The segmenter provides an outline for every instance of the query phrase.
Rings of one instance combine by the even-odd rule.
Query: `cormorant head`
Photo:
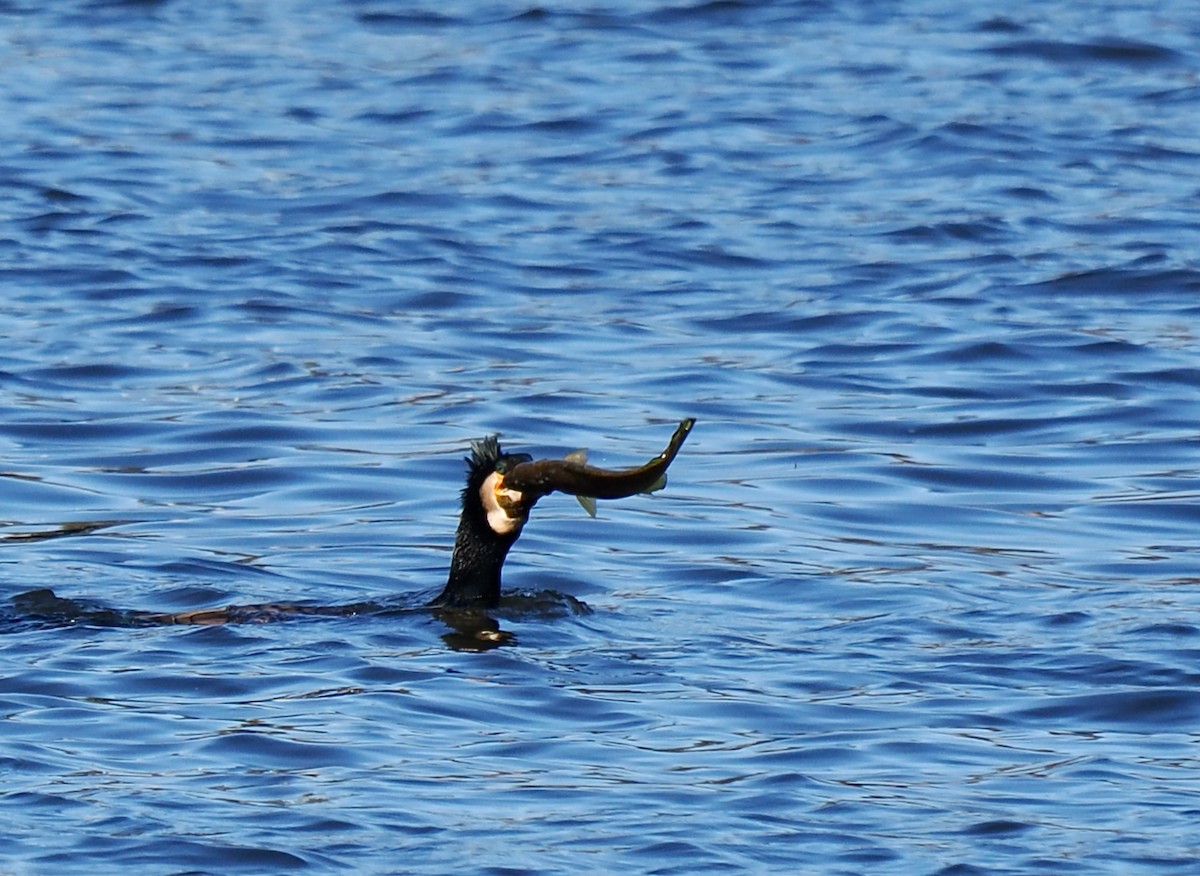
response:
[[[462,506],[448,582],[434,604],[461,608],[494,606],[500,598],[500,572],[508,552],[517,539],[535,503],[540,496],[511,489],[505,483],[505,475],[513,466],[533,459],[527,454],[507,454],[500,448],[496,435],[472,442],[471,456],[467,457],[467,479],[462,494]]]
[[[464,515],[482,513],[482,518],[488,529],[498,537],[518,536],[537,498],[506,487],[504,477],[514,465],[533,460],[529,454],[519,453],[505,454],[499,446],[497,436],[493,435],[472,443],[472,454],[466,460],[468,467],[467,481],[462,497]]]

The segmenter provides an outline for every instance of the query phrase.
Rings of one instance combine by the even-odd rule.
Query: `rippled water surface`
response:
[[[790,872],[856,874],[1196,873],[1200,803],[1200,268],[1200,15],[1191,3],[946,3],[583,3],[33,2],[0,2],[0,328],[0,771],[1,873],[627,873]],[[586,445],[599,464],[630,465],[655,454],[683,415],[699,419],[663,493],[603,504],[595,521],[562,496],[543,500],[506,566],[505,646],[473,647],[418,605],[444,582],[468,440],[498,431],[507,445],[545,457]],[[113,616],[275,602],[370,607],[356,614],[219,626],[120,626]]]

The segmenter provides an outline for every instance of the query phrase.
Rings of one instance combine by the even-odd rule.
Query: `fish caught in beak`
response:
[[[641,466],[623,469],[606,469],[586,464],[586,451],[576,451],[561,460],[544,460],[520,462],[510,468],[504,479],[507,488],[538,497],[557,491],[576,496],[590,515],[595,516],[595,499],[620,499],[640,493],[650,493],[665,487],[667,470],[685,441],[695,422],[694,418],[687,418],[680,423],[664,451]]]

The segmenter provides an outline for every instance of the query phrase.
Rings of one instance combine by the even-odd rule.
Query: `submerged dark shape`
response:
[[[447,583],[437,598],[425,606],[411,605],[401,608],[372,602],[335,606],[295,603],[242,605],[169,613],[118,610],[87,602],[60,598],[47,588],[14,596],[13,605],[21,617],[61,624],[83,623],[127,627],[264,623],[294,616],[342,616],[432,610],[455,631],[445,639],[454,648],[475,650],[494,647],[511,639],[486,612],[500,602],[502,565],[539,499],[555,491],[582,497],[617,499],[658,489],[665,483],[665,474],[696,421],[689,418],[682,421],[664,451],[640,467],[610,470],[571,460],[533,460],[529,454],[503,452],[495,435],[473,442],[461,499],[461,510]],[[23,540],[85,534],[115,523],[110,521],[21,535]]]

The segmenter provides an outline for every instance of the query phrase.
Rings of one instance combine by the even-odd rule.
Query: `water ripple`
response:
[[[346,4],[15,3],[3,4],[6,229],[0,236],[0,442],[6,506],[0,525],[0,702],[8,869],[234,872],[446,872],[469,860],[528,872],[785,870],[888,873],[1189,872],[1194,869],[1197,451],[1194,76],[1190,7],[1075,3],[994,13],[931,0],[910,9],[712,2],[558,8],[466,2],[396,8],[368,0]],[[445,580],[467,442],[485,433],[547,457],[585,446],[601,465],[633,464],[660,447],[662,429],[685,414],[700,420],[663,493],[603,505],[594,521],[563,497],[546,497],[506,567],[509,596],[495,619],[513,638],[487,649],[418,607]],[[168,627],[127,624],[141,613],[280,604],[324,607],[292,622]]]

